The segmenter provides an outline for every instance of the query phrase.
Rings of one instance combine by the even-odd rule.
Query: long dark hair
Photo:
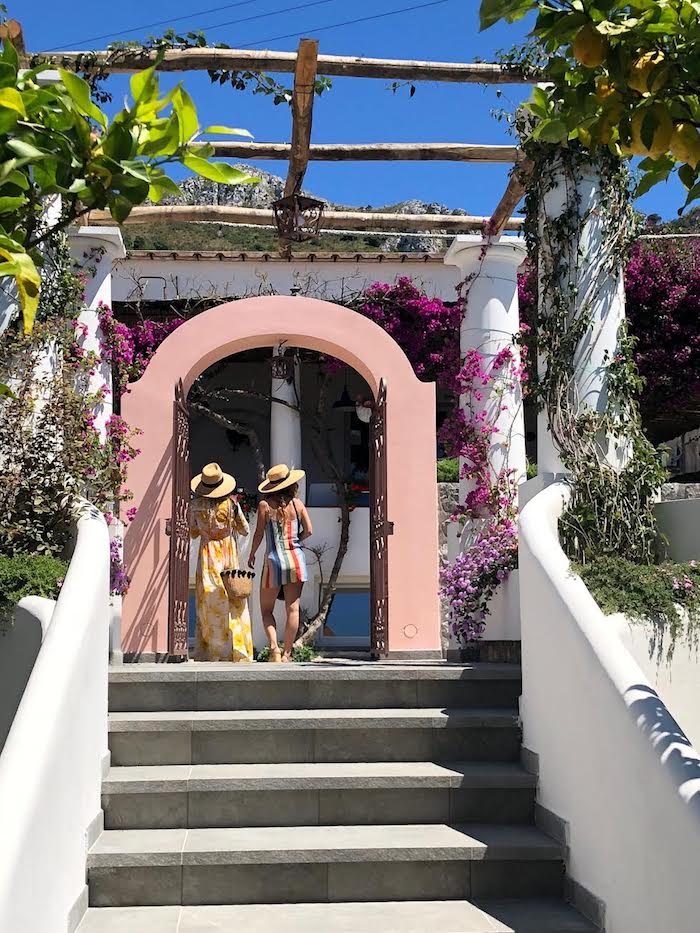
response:
[[[271,510],[276,513],[278,517],[282,517],[286,507],[297,497],[299,486],[298,482],[279,491],[266,494],[264,498],[267,502]]]

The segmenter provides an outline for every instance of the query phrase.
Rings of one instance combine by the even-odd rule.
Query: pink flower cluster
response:
[[[123,595],[128,591],[130,580],[127,574],[122,560],[120,543],[116,540],[110,541],[110,591],[112,595]]]
[[[166,337],[185,321],[179,318],[167,321],[142,320],[131,326],[115,319],[112,309],[102,302],[99,307],[99,317],[101,336],[101,355],[103,360],[109,362],[117,376],[121,391],[126,391],[127,383],[140,378],[157,349]]]

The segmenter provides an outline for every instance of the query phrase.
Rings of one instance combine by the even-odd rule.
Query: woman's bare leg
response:
[[[303,584],[299,583],[284,585],[284,594],[286,613],[286,622],[284,638],[284,649],[283,660],[287,661],[291,660],[292,650],[299,628],[300,614],[300,598]]]
[[[271,588],[263,587],[260,591],[260,602],[263,624],[271,651],[279,650],[277,635],[276,623],[274,615],[274,611],[278,590],[277,588]]]

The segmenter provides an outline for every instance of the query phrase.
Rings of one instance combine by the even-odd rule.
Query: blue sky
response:
[[[9,0],[9,13],[22,20],[28,49],[103,48],[112,38],[86,43],[79,40],[114,32],[121,38],[142,38],[150,32],[161,35],[167,25],[134,31],[133,26],[189,15],[171,24],[179,30],[204,29],[210,42],[224,42],[233,46],[293,50],[298,38],[271,39],[293,33],[319,39],[321,53],[382,57],[463,61],[492,60],[498,49],[505,49],[521,40],[526,27],[499,25],[482,34],[478,33],[478,0],[450,0],[377,20],[325,30],[321,28],[349,20],[418,5],[429,0],[321,0],[304,9],[289,10],[314,0],[247,0],[207,14],[188,16],[194,12],[225,6],[226,0],[123,0],[119,3],[97,3],[93,0],[71,0],[69,7],[54,0],[32,0],[29,8]],[[445,142],[490,143],[510,142],[505,125],[492,115],[495,109],[512,110],[529,92],[522,86],[504,86],[500,96],[495,89],[475,85],[419,84],[413,99],[405,89],[393,94],[384,80],[334,79],[333,89],[315,102],[313,140],[319,143],[381,142]],[[354,205],[382,205],[413,197],[442,203],[476,214],[491,214],[507,180],[507,166],[439,163],[310,163],[305,185],[321,196],[337,202]],[[289,141],[290,113],[285,105],[275,107],[268,98],[211,86],[206,74],[188,74],[183,78],[199,109],[202,124],[220,123],[247,128],[260,141]],[[684,201],[682,185],[675,179],[656,188],[639,201],[640,209],[671,219]],[[265,161],[260,167],[284,175],[284,163]],[[111,80],[116,102],[124,92],[125,79]],[[243,18],[274,14],[243,22]],[[285,82],[292,76],[277,76]]]

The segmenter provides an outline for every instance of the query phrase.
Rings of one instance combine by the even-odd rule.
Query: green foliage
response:
[[[562,463],[572,477],[573,491],[571,502],[560,523],[560,534],[569,556],[582,563],[601,555],[616,555],[647,565],[656,559],[656,526],[653,509],[654,496],[667,475],[660,458],[642,431],[638,400],[641,381],[632,356],[633,345],[625,330],[619,335],[617,352],[607,363],[607,404],[601,413],[579,403],[575,375],[580,344],[593,325],[593,313],[611,277],[618,276],[636,225],[629,202],[627,174],[617,158],[602,149],[593,167],[600,173],[600,195],[595,208],[601,233],[597,278],[588,281],[584,300],[579,291],[578,257],[584,255],[583,233],[590,219],[582,206],[578,192],[585,173],[590,171],[590,154],[578,145],[566,149],[531,141],[525,147],[534,169],[527,197],[527,219],[525,233],[531,256],[540,267],[537,328],[537,349],[544,366],[529,388],[540,407],[546,407],[549,428],[560,452]],[[562,177],[569,199],[561,215],[545,216],[546,194]],[[620,469],[608,462],[608,439],[612,445],[626,448],[627,455]]]
[[[270,252],[276,255],[278,248],[278,236],[275,231],[262,228],[247,228],[223,225],[219,227],[214,223],[206,224],[176,223],[160,223],[156,224],[125,226],[122,230],[126,249],[168,250],[210,250],[252,252]],[[312,241],[294,244],[294,255],[324,252],[336,253],[381,251],[385,239],[368,233],[355,235],[333,234],[322,234]]]
[[[94,354],[85,352],[76,340],[75,321],[83,307],[84,281],[74,272],[63,234],[57,234],[51,240],[37,322],[32,335],[26,335],[19,327],[11,327],[0,343],[0,375],[11,384],[12,394],[0,399],[0,462],[3,471],[0,486],[0,554],[33,554],[62,555],[71,538],[77,497],[84,496],[103,511],[110,509],[124,480],[119,458],[131,456],[130,432],[115,415],[109,420],[107,443],[102,443],[93,423],[93,411],[103,403],[104,395],[89,391],[90,374],[98,362]]]
[[[700,57],[697,52],[700,41],[700,4],[693,0],[481,0],[481,25],[484,30],[502,19],[512,22],[531,12],[536,15],[529,45],[521,53],[507,56],[507,63],[537,68],[543,86],[535,87],[527,106],[536,119],[530,132],[533,139],[567,146],[573,140],[590,149],[608,148],[613,154],[644,156],[637,194],[641,194],[676,170],[687,191],[686,205],[700,197]]]
[[[9,556],[0,554],[0,623],[6,623],[11,619],[14,607],[25,596],[34,595],[52,599],[56,599],[68,569],[67,562],[45,554],[34,555],[18,554]]]
[[[317,652],[311,645],[294,645],[292,652],[292,660],[295,662],[310,662],[314,660],[319,656]],[[256,661],[261,662],[268,662],[271,651],[267,645],[256,654]]]
[[[573,569],[583,580],[605,614],[622,613],[632,621],[648,623],[652,626],[651,655],[656,654],[661,661],[666,645],[666,657],[670,658],[679,639],[685,639],[695,649],[700,643],[700,567],[694,562],[680,564],[667,562],[657,565],[641,565],[610,554],[589,561],[586,565],[573,565]]]
[[[437,479],[438,483],[455,483],[459,481],[459,462],[458,458],[445,458],[437,461]]]
[[[52,66],[42,62],[22,71],[16,49],[6,41],[0,55],[0,258],[0,277],[15,278],[26,333],[31,332],[39,301],[40,285],[39,268],[43,262],[42,243],[90,210],[108,208],[115,221],[124,222],[134,206],[180,192],[166,173],[167,166],[184,162],[195,172],[228,184],[254,183],[255,179],[224,163],[211,163],[212,146],[197,141],[201,133],[196,108],[181,84],[162,95],[154,66],[132,76],[130,84],[132,100],[110,120],[92,99],[89,84],[76,74],[61,68],[58,82],[42,82],[42,73]],[[46,211],[48,197],[61,196],[62,209],[59,218]],[[227,130],[238,135],[251,135],[242,130]]]

